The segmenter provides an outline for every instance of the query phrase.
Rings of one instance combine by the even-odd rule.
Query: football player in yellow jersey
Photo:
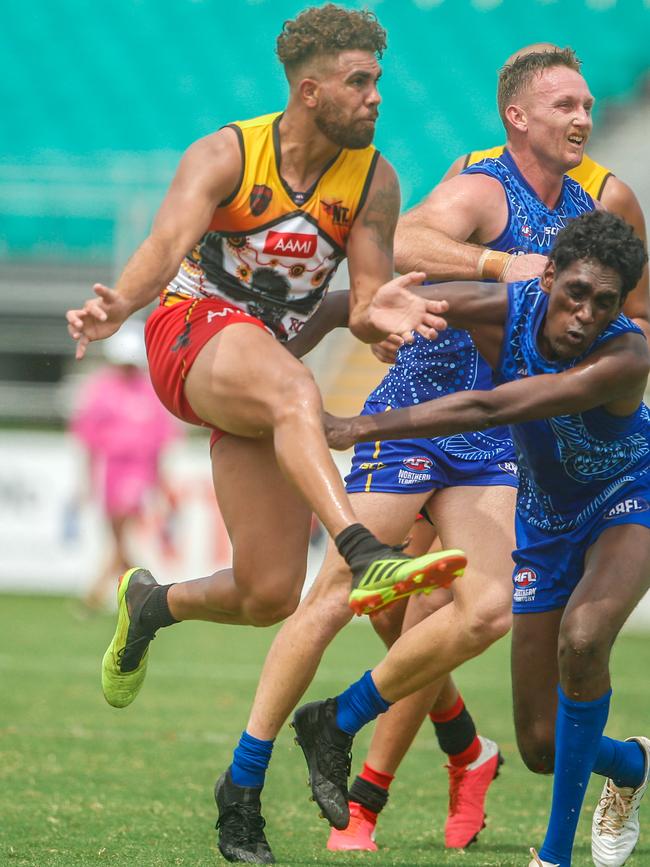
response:
[[[111,336],[127,318],[162,294],[162,304],[147,323],[147,346],[152,378],[163,403],[183,419],[215,429],[211,454],[216,495],[233,545],[233,568],[193,581],[161,587],[145,569],[130,569],[119,581],[117,630],[103,660],[102,683],[106,700],[116,708],[132,703],[145,677],[149,644],[158,629],[186,619],[263,626],[278,622],[295,610],[304,580],[312,510],[319,516],[352,573],[352,601],[366,611],[431,583],[446,583],[462,572],[463,552],[412,560],[395,547],[403,540],[394,533],[387,546],[358,522],[324,438],[321,397],[311,375],[281,343],[316,310],[336,265],[347,256],[350,274],[350,329],[361,341],[373,342],[394,331],[411,341],[413,331],[432,337],[444,326],[444,304],[426,301],[408,290],[425,275],[416,273],[393,280],[393,235],[401,201],[395,170],[371,148],[380,100],[377,85],[386,35],[373,14],[330,5],[309,8],[285,24],[276,45],[289,82],[289,101],[283,114],[226,127],[192,144],[185,154],[148,237],[136,251],[113,288],[95,284],[95,297],[66,315],[79,360],[90,342]],[[239,747],[233,773],[224,774],[217,788],[221,850],[230,860],[272,861],[259,819],[260,763],[267,760],[273,742],[252,728]],[[242,827],[249,828],[248,849],[242,854]],[[249,171],[253,158],[260,174]],[[348,178],[341,190],[334,181]]]

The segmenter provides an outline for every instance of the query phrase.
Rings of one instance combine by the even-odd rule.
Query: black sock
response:
[[[388,790],[362,778],[361,776],[357,776],[354,781],[349,791],[349,800],[358,803],[366,809],[377,814],[381,812],[387,802],[389,794]]]
[[[152,589],[142,606],[139,617],[139,623],[149,631],[154,633],[157,629],[171,625],[178,622],[172,615],[169,609],[167,598],[168,591],[173,584],[167,585],[155,585]]]
[[[392,549],[378,541],[369,530],[358,522],[349,526],[338,534],[334,540],[339,552],[353,572],[361,567],[365,568],[370,560],[387,553]]]

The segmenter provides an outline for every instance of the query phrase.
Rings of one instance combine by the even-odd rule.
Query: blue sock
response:
[[[245,730],[241,736],[239,743],[233,754],[233,761],[230,769],[233,782],[239,786],[257,788],[262,788],[265,780],[265,774],[269,764],[273,747],[274,740],[261,740],[249,735]]]
[[[391,703],[384,700],[376,688],[370,671],[366,671],[363,677],[337,697],[337,712],[336,721],[339,728],[351,735],[356,734],[365,724],[374,719],[389,708]]]
[[[598,699],[587,702],[577,702],[566,697],[562,689],[558,687],[559,700],[556,719],[554,781],[551,813],[544,843],[539,853],[542,860],[560,864],[560,867],[570,867],[572,850],[577,825],[588,781],[593,768],[608,715],[611,690]]]
[[[603,736],[600,745],[594,766],[593,772],[612,779],[616,786],[637,788],[645,778],[645,753],[636,741],[619,741]]]

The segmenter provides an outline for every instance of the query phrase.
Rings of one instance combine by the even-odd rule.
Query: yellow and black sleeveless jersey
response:
[[[610,170],[597,163],[585,154],[581,163],[574,169],[570,170],[567,174],[581,185],[591,196],[595,200],[600,200],[606,181],[612,174]],[[488,149],[475,151],[467,155],[463,168],[470,166],[486,158],[496,158],[503,153],[504,145]]]
[[[186,256],[177,274],[163,294],[163,303],[170,303],[173,299],[217,296],[228,300],[260,319],[283,341],[292,337],[316,310],[338,265],[345,256],[348,234],[367,196],[379,154],[373,146],[357,150],[342,149],[325,167],[309,190],[294,192],[282,178],[280,169],[279,112],[227,125],[238,134],[242,158],[242,171],[238,185],[231,195],[215,209],[209,228],[195,248]]]

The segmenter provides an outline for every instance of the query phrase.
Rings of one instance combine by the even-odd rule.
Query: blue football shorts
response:
[[[607,528],[623,524],[636,524],[650,528],[650,476],[646,475],[618,489],[592,517],[575,529],[551,532],[534,528],[517,514],[515,520],[516,548],[513,554],[514,565],[513,578],[513,612],[517,614],[539,612],[563,608],[580,580],[584,571],[586,552]]]
[[[498,455],[492,456],[481,448],[479,442],[474,443],[472,433],[462,438],[462,458],[447,438],[391,440],[356,444],[350,472],[345,479],[346,489],[349,493],[366,492],[401,493],[425,493],[448,487],[465,486],[500,486],[517,487],[517,469],[515,453],[510,439],[500,439]],[[365,404],[362,414],[371,414],[386,411],[386,404]]]

